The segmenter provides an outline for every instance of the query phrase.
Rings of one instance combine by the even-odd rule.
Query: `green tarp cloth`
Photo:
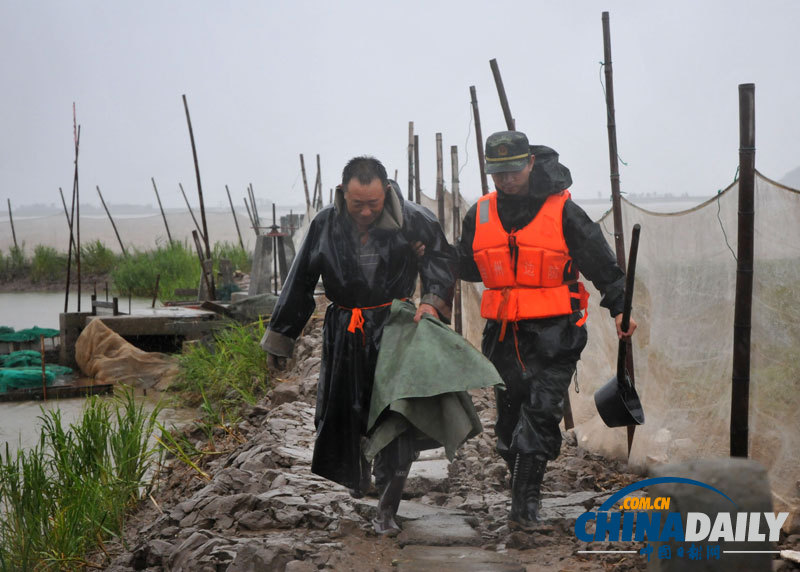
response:
[[[413,320],[416,310],[411,303],[395,300],[384,329],[376,369],[368,421],[368,430],[372,429],[380,415],[382,421],[374,430],[365,447],[365,454],[370,460],[397,436],[410,427],[444,447],[448,459],[453,460],[456,450],[463,442],[483,430],[467,390],[492,386],[504,383],[491,362],[465,340],[440,321],[427,315],[417,324]],[[381,416],[388,407],[390,414]]]
[[[41,335],[47,338],[55,337],[60,335],[60,331],[56,329],[34,327],[27,329],[19,330],[15,332],[10,328],[3,326],[1,330],[11,330],[0,333],[0,342],[27,342],[38,341]]]

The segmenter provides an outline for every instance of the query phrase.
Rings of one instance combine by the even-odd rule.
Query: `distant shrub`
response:
[[[37,245],[34,250],[34,254],[30,268],[30,277],[33,282],[53,281],[66,276],[67,258],[66,254],[60,253],[53,247],[42,245]]]
[[[6,281],[15,279],[24,275],[29,271],[30,265],[25,258],[24,251],[25,243],[18,247],[14,246],[10,247],[8,255],[4,255],[0,251],[0,279]]]
[[[118,260],[118,256],[99,240],[95,240],[81,246],[81,261],[82,271],[91,274],[108,274],[114,267]]]
[[[184,243],[174,242],[169,245],[159,246],[156,250],[131,252],[127,257],[121,257],[111,272],[113,287],[121,294],[131,294],[135,296],[152,296],[157,276],[159,276],[159,299],[175,299],[175,288],[197,288],[201,276],[199,259]]]

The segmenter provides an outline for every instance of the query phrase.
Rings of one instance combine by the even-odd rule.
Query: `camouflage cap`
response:
[[[502,131],[494,133],[487,138],[485,150],[485,170],[487,174],[520,171],[528,164],[531,154],[528,139],[524,133],[516,131]]]

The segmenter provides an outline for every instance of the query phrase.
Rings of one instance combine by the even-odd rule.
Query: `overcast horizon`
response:
[[[419,136],[423,192],[435,194],[435,133],[443,133],[445,181],[450,186],[450,145],[458,145],[462,194],[475,199],[481,192],[468,87],[476,85],[483,135],[506,129],[488,61],[497,58],[517,128],[528,133],[531,142],[555,147],[573,177],[572,194],[579,198],[607,197],[610,192],[605,104],[601,12],[610,11],[618,148],[623,193],[710,196],[733,180],[738,162],[738,84],[755,83],[757,170],[778,181],[800,165],[800,81],[792,64],[800,53],[800,1],[680,1],[657,5],[632,0],[560,3],[530,2],[493,6],[472,1],[453,3],[410,1],[401,4],[278,2],[62,3],[48,0],[34,3],[5,3],[0,6],[0,37],[5,84],[0,97],[0,116],[7,133],[0,143],[0,198],[16,207],[36,203],[60,205],[59,186],[70,199],[73,175],[73,101],[81,128],[80,169],[81,201],[101,206],[95,187],[99,185],[108,204],[156,204],[150,178],[154,176],[165,208],[184,207],[177,183],[182,182],[193,205],[197,204],[194,165],[181,94],[187,94],[207,206],[227,206],[226,183],[238,208],[251,182],[258,199],[285,205],[304,203],[299,154],[305,155],[309,187],[313,188],[316,153],[321,155],[324,198],[337,183],[346,160],[355,155],[370,154],[381,159],[406,192],[408,121]]]

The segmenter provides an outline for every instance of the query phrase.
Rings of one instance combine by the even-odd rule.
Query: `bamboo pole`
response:
[[[182,95],[187,121],[189,131],[195,170],[198,189],[199,205],[203,229],[202,233],[202,237],[205,244],[206,258],[211,259],[211,253],[204,203],[200,174],[195,142],[193,132],[188,106],[185,94]],[[213,297],[214,292],[212,287],[211,292]],[[213,287],[213,275],[212,277],[212,285]]]
[[[258,228],[253,219],[250,207],[248,201],[247,197],[245,197],[244,200],[249,220],[250,220],[251,226],[255,233],[257,237],[258,235]]]
[[[64,313],[68,312],[69,289],[71,276],[71,267],[72,263],[71,256],[74,250],[76,257],[76,264],[78,259],[78,252],[76,247],[74,230],[75,212],[75,208],[78,178],[78,165],[77,161],[78,157],[80,134],[80,129],[77,130],[75,142],[75,164],[73,184],[73,190],[71,206],[71,214],[68,218],[70,232],[66,273],[66,285],[65,294]],[[77,307],[80,308],[80,300]]]
[[[415,167],[414,171],[415,189],[415,201],[417,204],[421,204],[420,171],[419,173],[419,136],[414,134],[414,163]]]
[[[445,223],[444,189],[443,172],[443,160],[442,137],[442,133],[436,133],[435,137],[436,141],[436,159],[437,163],[436,182],[437,215],[441,226],[444,227]]]
[[[248,184],[248,190],[251,201],[251,205],[253,212],[253,218],[257,227],[260,229],[261,225],[260,220],[260,215],[258,211],[256,200],[252,183]]]
[[[408,130],[408,182],[407,193],[408,201],[413,201],[414,195],[414,190],[413,186],[414,184],[414,125],[413,121],[409,121]]]
[[[604,49],[604,61],[608,140],[609,149],[610,178],[612,194],[612,205],[616,256],[619,267],[626,272],[625,245],[622,219],[620,185],[615,114],[613,80],[613,70],[611,48],[609,12],[602,12],[602,18]],[[627,339],[626,368],[632,385],[635,385],[633,349],[630,339]],[[635,425],[629,425],[627,431],[628,456],[630,455],[635,431]]]
[[[306,172],[304,161],[304,157],[302,153],[300,155],[301,170],[304,188],[307,207],[307,210],[309,210],[311,206],[311,201],[308,188]]]
[[[15,231],[12,214],[10,199],[7,199],[9,218],[15,250],[18,250],[18,246]]]
[[[323,201],[322,197],[323,189],[321,174],[321,168],[320,155],[318,154],[316,155],[317,175],[317,182],[319,190],[317,210],[321,209]]]
[[[486,195],[489,191],[485,169],[484,144],[482,134],[480,118],[475,86],[470,86],[471,101],[475,126],[476,139],[478,156],[478,161],[481,183],[482,195]]]
[[[317,169],[316,173],[313,193],[312,204],[315,210],[319,210],[319,205],[321,202],[322,185],[321,184],[320,157],[318,153],[316,156],[316,165]]]
[[[97,185],[96,188],[102,204],[107,215],[111,223],[116,236],[121,248],[123,255],[127,256],[126,250],[118,232],[116,225],[103,198],[99,185]]]
[[[238,240],[239,238],[240,247],[244,250],[243,242],[234,207],[232,201],[228,186],[229,185],[225,185],[226,192],[234,221],[237,232]]]
[[[192,235],[199,261],[200,261],[202,275],[206,285],[206,295],[208,300],[215,300],[215,294],[213,290],[213,278],[210,278],[205,263],[207,259],[204,257],[203,250],[203,246],[201,243],[199,236],[199,231],[192,231]]]
[[[754,245],[754,224],[755,148],[755,123],[754,84],[739,84],[739,128],[740,132],[737,264],[733,346],[732,393],[730,429],[730,455],[738,457],[748,457],[751,330],[752,310]]]
[[[80,136],[80,126],[76,126],[76,114],[75,105],[73,101],[73,123],[75,138],[76,153],[75,154],[75,177],[74,181],[75,199],[75,204],[76,210],[73,219],[73,225],[76,231],[76,260],[77,294],[77,312],[81,311],[81,252],[80,229],[80,199],[79,188],[78,165],[78,143]]]
[[[515,121],[512,116],[505,90],[499,68],[496,59],[490,59],[490,65],[494,78],[507,127],[508,130],[515,131]]]
[[[165,226],[168,238],[170,244],[174,243],[173,242],[167,221],[160,198],[157,188],[156,184],[153,177],[151,177],[151,181],[156,195],[159,207]]]
[[[64,196],[63,191],[61,187],[59,187],[59,191],[68,225],[68,227],[70,234],[70,239],[68,248],[74,253],[75,249],[75,245],[72,239],[72,220],[70,219],[70,215],[66,205]]]
[[[190,214],[196,228],[200,236],[202,236],[202,231],[193,211],[192,207],[191,207],[185,192],[182,186],[182,183],[179,182],[179,188],[186,204],[188,210]]]
[[[452,226],[453,238],[452,243],[456,245],[460,232],[460,225],[461,219],[460,214],[459,179],[458,156],[457,145],[451,146],[451,188],[453,201],[452,212]],[[454,329],[458,334],[462,334],[461,290],[461,280],[456,280],[454,287],[453,314],[453,321]]]

